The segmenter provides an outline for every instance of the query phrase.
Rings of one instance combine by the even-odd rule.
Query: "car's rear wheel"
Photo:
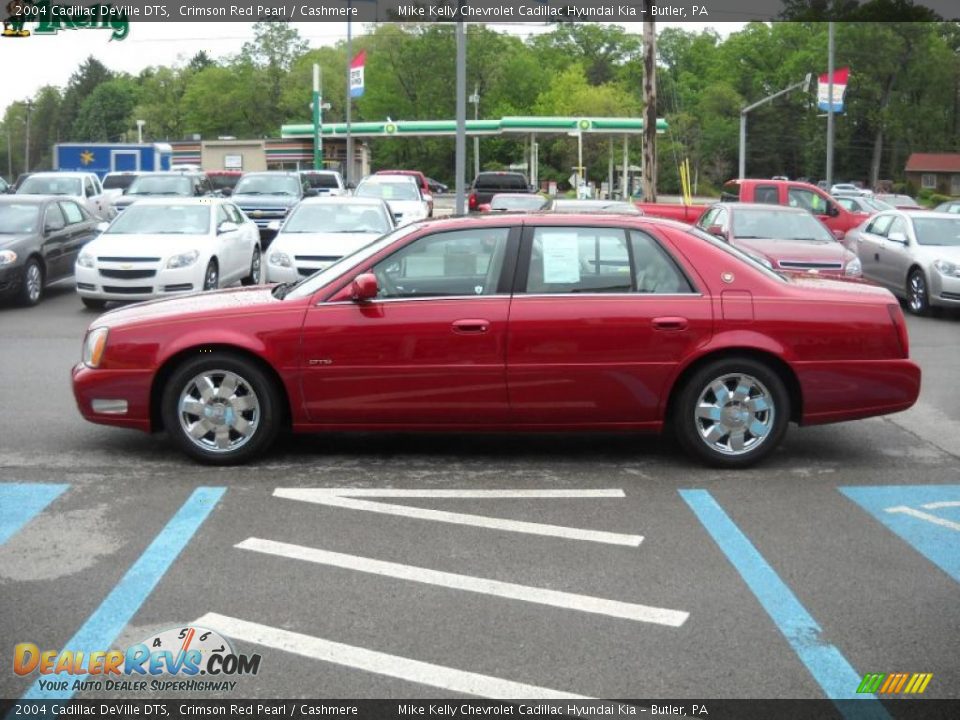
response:
[[[42,297],[44,281],[43,270],[39,262],[36,258],[29,258],[24,267],[18,299],[21,305],[30,306],[38,305]]]
[[[81,300],[84,306],[89,309],[94,310],[103,310],[106,305],[106,301],[98,299],[83,297]]]
[[[924,273],[919,269],[914,269],[909,275],[907,283],[907,305],[909,310],[913,313],[921,316],[930,314],[930,308],[927,282]]]
[[[219,271],[217,261],[212,259],[208,264],[204,274],[203,287],[203,291],[214,290],[219,287]]]
[[[672,409],[672,417],[679,442],[687,450],[709,464],[717,467],[734,468],[746,467],[759,461],[777,447],[785,435],[790,415],[790,400],[785,384],[778,374],[768,365],[754,359],[732,357],[719,359],[702,367],[691,376],[681,390]]]
[[[256,363],[232,353],[212,353],[186,361],[174,371],[163,391],[161,413],[164,425],[174,443],[185,453],[204,463],[222,465],[242,463],[266,450],[275,438],[280,426],[280,399],[273,382]]]
[[[241,280],[241,284],[245,286],[259,285],[261,281],[262,263],[262,257],[259,247],[255,247],[251,261],[250,274]]]

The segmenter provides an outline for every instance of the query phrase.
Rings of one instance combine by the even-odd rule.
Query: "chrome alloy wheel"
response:
[[[31,262],[26,269],[24,280],[27,300],[32,305],[38,302],[41,296],[43,280],[42,276],[42,272],[36,262]]]
[[[914,271],[910,276],[908,284],[908,299],[910,310],[917,314],[923,313],[927,307],[927,292],[924,274],[918,271]]]
[[[178,418],[185,437],[202,450],[215,453],[231,452],[243,447],[255,434],[261,419],[260,401],[251,385],[242,377],[234,372],[218,369],[210,369],[198,374],[185,384],[178,401]]]
[[[751,452],[764,442],[774,426],[775,410],[772,394],[760,381],[750,375],[738,373],[723,375],[707,385],[699,396],[695,410],[695,424],[702,441],[713,450],[728,456],[738,456]]]

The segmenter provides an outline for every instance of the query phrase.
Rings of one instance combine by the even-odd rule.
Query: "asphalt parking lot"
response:
[[[919,406],[898,416],[809,429],[792,428],[782,448],[766,464],[746,472],[704,470],[663,439],[628,436],[344,435],[287,438],[263,461],[243,468],[205,468],[177,455],[165,438],[87,424],[75,410],[68,378],[91,314],[64,282],[34,310],[0,306],[0,363],[5,381],[0,430],[0,627],[6,654],[15,643],[34,642],[41,648],[124,648],[162,630],[192,623],[218,628],[245,652],[263,655],[259,674],[239,678],[233,697],[445,698],[471,694],[499,697],[693,698],[848,697],[867,672],[933,672],[925,697],[960,698],[957,638],[960,634],[960,401],[955,358],[960,350],[960,314],[909,319],[913,355],[925,372]],[[0,697],[42,697],[34,678],[0,672]]]

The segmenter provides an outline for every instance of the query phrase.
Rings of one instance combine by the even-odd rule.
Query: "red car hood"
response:
[[[856,256],[837,241],[826,241],[820,242],[759,239],[745,239],[735,238],[731,241],[733,245],[752,254],[762,256],[769,260],[774,266],[779,268],[780,261],[807,263],[839,263],[844,266]]]
[[[271,295],[271,287],[256,286],[247,288],[239,288],[210,292],[197,293],[145,302],[124,307],[105,313],[94,324],[99,327],[114,327],[174,318],[182,319],[191,315],[204,315],[210,313],[229,314],[233,311],[244,313],[256,312],[258,308],[271,308],[282,302]]]

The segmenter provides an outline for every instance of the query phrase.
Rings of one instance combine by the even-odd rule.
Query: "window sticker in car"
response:
[[[541,230],[538,234],[541,243],[543,255],[543,270],[544,282],[550,284],[561,284],[578,283],[580,279],[580,259],[578,237],[576,233],[565,231],[553,231]]]

